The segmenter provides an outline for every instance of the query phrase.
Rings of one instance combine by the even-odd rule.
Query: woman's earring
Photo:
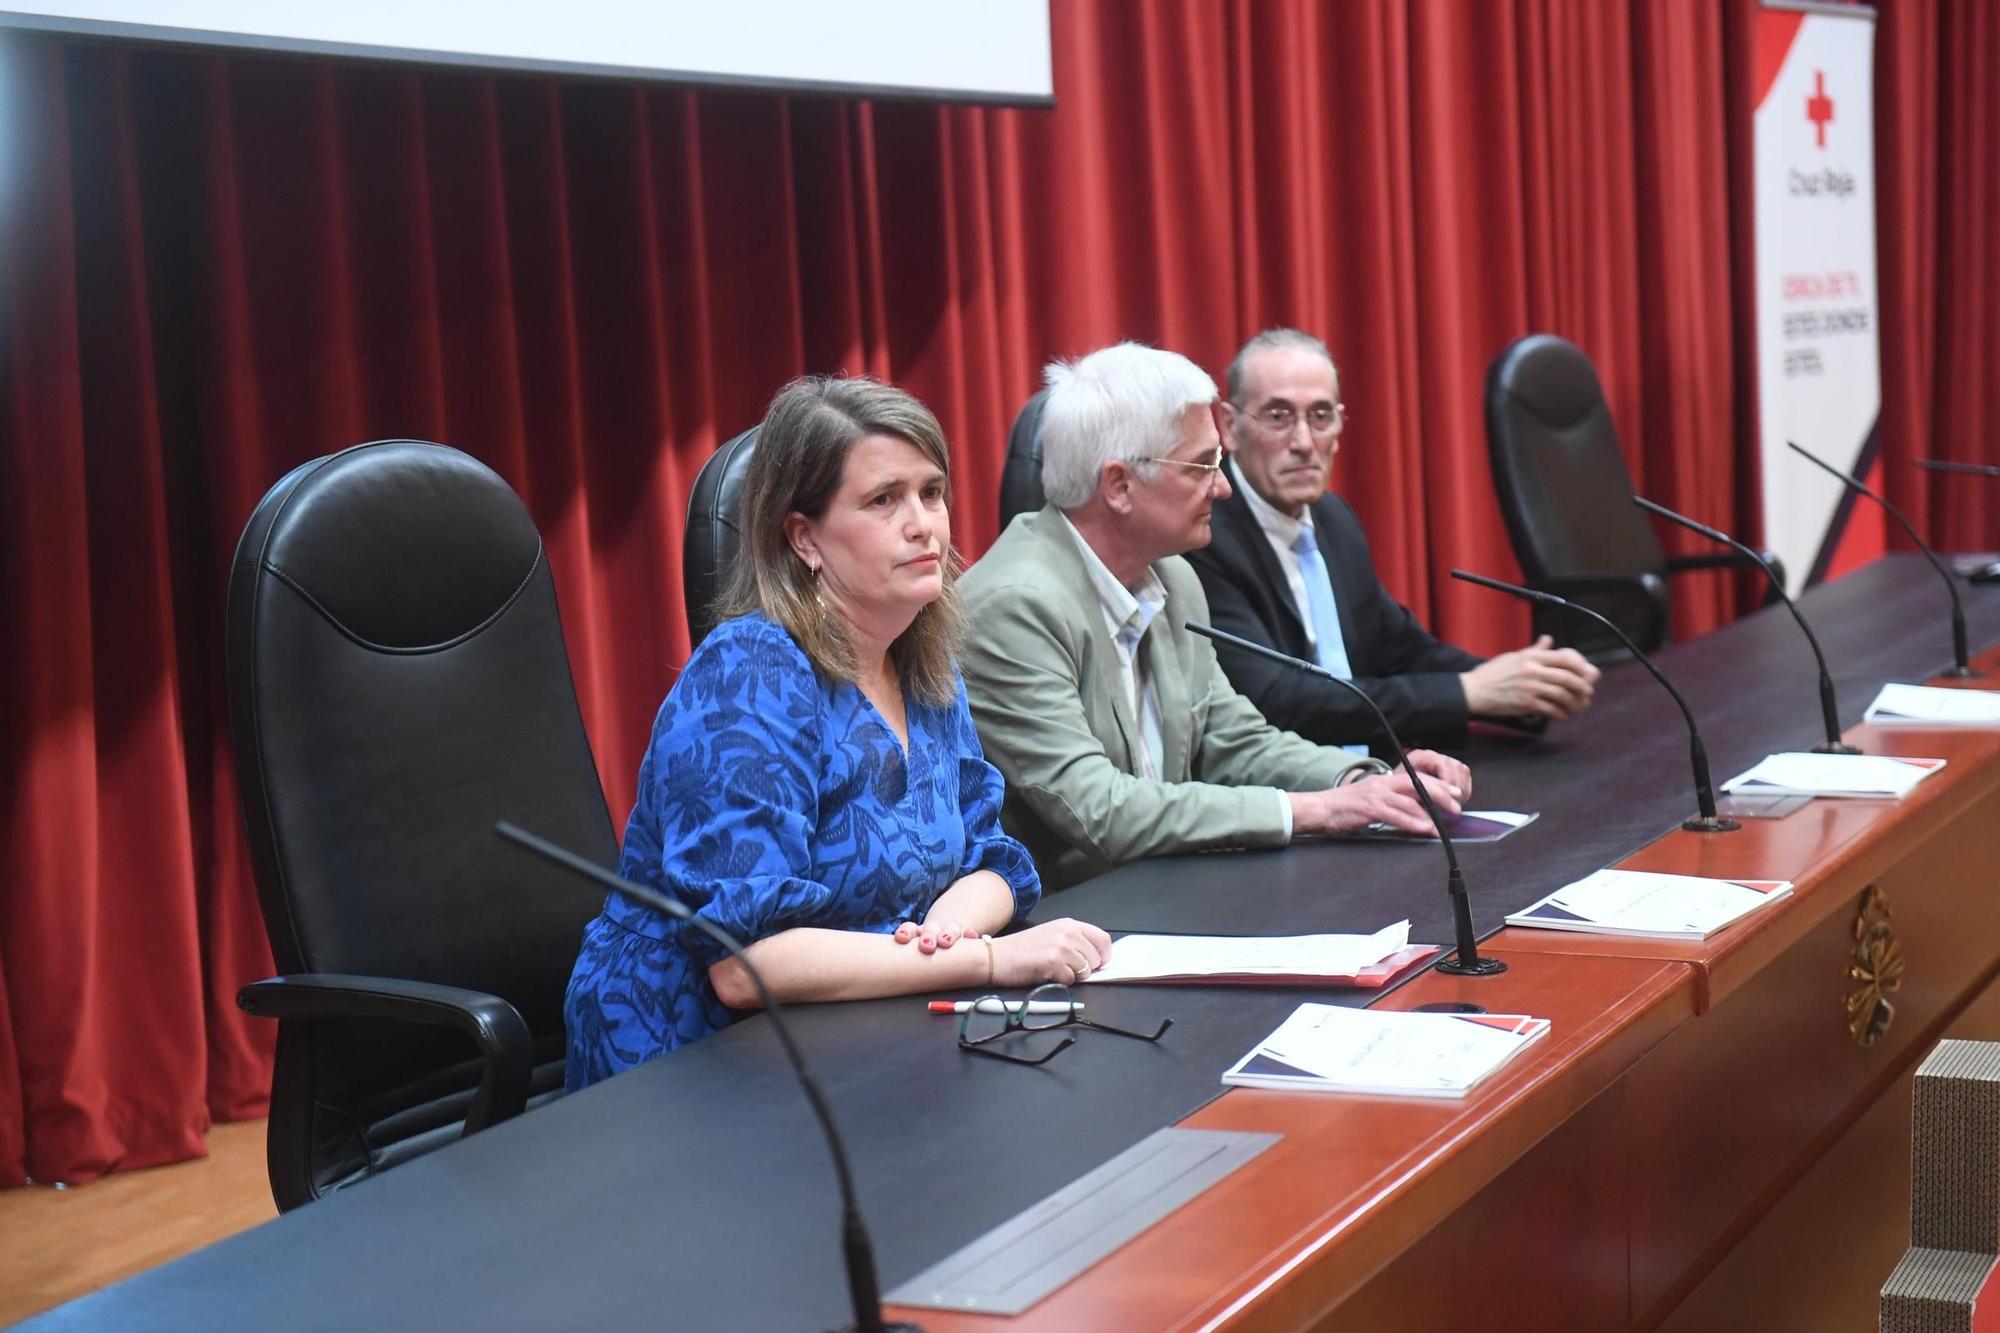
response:
[[[833,613],[825,598],[823,585],[820,576],[820,568],[817,562],[808,562],[813,597],[823,620],[833,620]]]

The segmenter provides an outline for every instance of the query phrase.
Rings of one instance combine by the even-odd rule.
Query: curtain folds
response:
[[[270,967],[240,834],[222,671],[223,598],[234,539],[261,493],[296,463],[361,440],[408,435],[455,444],[491,463],[522,494],[546,536],[584,711],[612,809],[627,809],[650,718],[687,650],[679,552],[685,499],[700,463],[796,373],[864,370],[905,385],[934,406],[955,448],[955,531],[968,558],[990,545],[1006,430],[1047,360],[1129,336],[1178,348],[1218,373],[1244,335],[1283,321],[1327,336],[1354,416],[1335,477],[1369,526],[1384,578],[1446,634],[1488,652],[1522,639],[1526,613],[1447,579],[1451,565],[1515,573],[1489,483],[1480,395],[1487,363],[1514,336],[1549,329],[1577,340],[1599,364],[1639,488],[1673,507],[1755,532],[1754,347],[1748,312],[1748,0],[1390,0],[1335,6],[1312,0],[1056,1],[1054,111],[868,102],[144,49],[15,34],[0,36],[0,767],[0,1182],[73,1180],[197,1154],[209,1121],[259,1113],[274,1032],[237,1014],[233,991]],[[1998,461],[1993,194],[2000,185],[2000,12],[1978,0],[1884,0],[1876,50],[1886,486],[1935,537],[1960,548],[1995,545],[2000,487],[1916,474],[1915,455]],[[1720,577],[1677,587],[1676,631],[1701,632],[1746,608],[1749,592]]]

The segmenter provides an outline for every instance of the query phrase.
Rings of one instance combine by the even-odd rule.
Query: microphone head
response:
[[[1566,604],[1561,598],[1549,593],[1491,578],[1487,576],[1454,567],[1449,571],[1452,578],[1540,603],[1561,605]]]
[[[1922,469],[1936,472],[1987,477],[2000,477],[2000,466],[1931,458],[1919,458],[1912,460],[1916,466]]]
[[[1718,543],[1729,545],[1735,544],[1727,535],[1716,529],[1641,496],[1633,495],[1633,501],[1636,506]]]
[[[1841,468],[1836,467],[1793,441],[1787,440],[1787,447],[1852,488],[1868,493],[1873,494],[1860,480]]]

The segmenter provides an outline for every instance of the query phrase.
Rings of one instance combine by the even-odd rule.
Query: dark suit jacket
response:
[[[1329,572],[1355,681],[1381,708],[1406,745],[1453,746],[1463,743],[1469,718],[1459,676],[1484,659],[1437,640],[1379,582],[1362,527],[1348,504],[1330,493],[1311,506],[1316,538]],[[1312,661],[1310,643],[1279,560],[1239,485],[1213,508],[1211,545],[1186,554],[1204,586],[1216,628]],[[1325,682],[1218,643],[1218,658],[1233,683],[1275,725],[1324,744],[1363,744],[1385,751],[1378,726],[1359,701]]]

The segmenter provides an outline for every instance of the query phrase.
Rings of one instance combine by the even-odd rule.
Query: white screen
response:
[[[295,3],[285,0],[46,0],[0,9],[0,24],[106,36],[299,52],[670,80],[1018,102],[1048,101],[1052,93],[1048,0],[341,0],[337,3]]]

